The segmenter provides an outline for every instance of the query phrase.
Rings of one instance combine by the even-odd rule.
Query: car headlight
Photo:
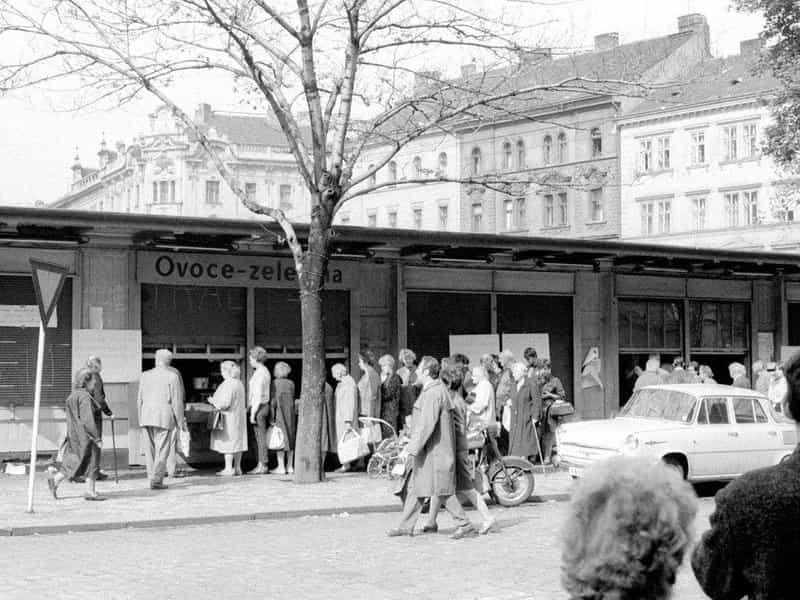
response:
[[[625,439],[623,447],[623,451],[635,451],[639,445],[639,441],[638,437],[634,434],[629,434]]]

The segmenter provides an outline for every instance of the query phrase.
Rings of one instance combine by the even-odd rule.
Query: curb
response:
[[[82,523],[58,525],[26,526],[0,528],[0,537],[18,537],[36,535],[60,535],[74,533],[135,529],[179,527],[252,521],[276,521],[312,517],[336,516],[343,513],[354,514],[375,514],[400,512],[400,504],[390,505],[381,505],[291,510],[236,514],[192,517],[179,517],[159,519],[128,521],[114,521],[95,523]],[[565,501],[569,499],[569,494],[563,493],[533,495],[526,503],[541,503]]]

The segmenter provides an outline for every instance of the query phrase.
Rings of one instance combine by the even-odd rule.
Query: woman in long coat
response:
[[[395,371],[395,360],[391,355],[387,354],[380,358],[379,363],[381,370],[380,376],[381,378],[380,394],[381,402],[381,411],[380,415],[382,419],[390,424],[393,429],[398,430],[398,426],[402,383],[402,379]],[[384,425],[382,425],[384,438],[390,437],[393,433]]]
[[[416,366],[416,356],[412,350],[408,349],[401,349],[398,356],[401,366],[396,372],[400,376],[402,383],[400,399],[399,420],[400,429],[404,428],[405,424],[406,418],[411,416],[413,412],[413,407],[422,386],[417,385]]]
[[[540,372],[540,376],[542,381],[541,390],[541,395],[543,404],[542,413],[542,423],[541,428],[542,434],[542,438],[541,442],[544,462],[550,462],[555,438],[555,431],[558,424],[556,420],[550,416],[550,409],[556,400],[566,401],[566,393],[562,383],[558,377],[552,375],[551,367],[551,363],[549,359],[542,360],[542,368]]]
[[[84,496],[86,500],[100,501],[107,499],[95,492],[95,482],[99,473],[102,433],[98,430],[94,415],[94,402],[89,388],[93,373],[87,368],[82,368],[75,375],[72,392],[67,398],[65,404],[67,435],[63,459],[57,471],[48,473],[48,486],[54,498],[58,498],[57,491],[59,484],[65,480],[73,481],[81,477],[85,477],[86,489]]]
[[[238,378],[240,371],[238,366],[232,361],[225,361],[220,364],[223,381],[217,388],[209,402],[221,413],[222,429],[211,431],[210,449],[224,455],[225,461],[225,467],[219,474],[225,476],[241,475],[241,455],[248,448],[247,437],[247,416],[245,404],[245,392],[243,384]]]
[[[514,363],[511,370],[516,383],[511,402],[510,410],[509,455],[521,456],[526,458],[535,457],[538,453],[535,423],[541,418],[542,403],[539,385],[536,381],[527,377],[528,366],[521,363]]]
[[[359,353],[358,362],[359,367],[363,373],[358,383],[359,399],[361,415],[369,417],[380,417],[381,408],[380,389],[381,378],[375,369],[375,361],[371,351],[363,351]]]
[[[322,430],[321,453],[322,464],[324,465],[327,453],[335,453],[337,450],[337,442],[336,433],[334,391],[330,384],[326,380],[324,390],[324,400],[322,408]]]
[[[338,363],[331,368],[332,377],[338,381],[335,391],[335,439],[337,444],[344,434],[352,427],[358,427],[359,405],[359,397],[357,385],[353,377],[348,374],[345,365]],[[349,464],[342,465],[342,471],[349,471]]]
[[[285,445],[283,450],[278,450],[276,454],[278,462],[277,472],[283,474],[294,472],[293,463],[297,424],[295,404],[295,387],[293,382],[287,378],[292,370],[287,363],[280,361],[275,364],[273,371],[273,391],[272,395],[273,411],[273,423],[283,431],[285,438]],[[288,454],[288,464],[286,461]]]

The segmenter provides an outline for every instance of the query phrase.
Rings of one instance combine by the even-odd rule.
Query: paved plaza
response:
[[[399,514],[334,515],[275,521],[242,522],[171,528],[136,529],[0,539],[0,571],[5,572],[2,597],[6,600],[45,598],[166,599],[236,598],[333,600],[372,599],[556,600],[566,598],[560,584],[560,542],[558,536],[568,505],[563,502],[544,502],[511,509],[494,508],[502,530],[484,537],[451,540],[452,523],[445,514],[440,519],[440,534],[394,539],[385,538],[385,531],[396,523]],[[680,571],[674,597],[683,600],[705,599],[687,565]],[[706,528],[714,500],[702,497],[697,524],[698,533]],[[200,495],[194,502],[208,502]]]

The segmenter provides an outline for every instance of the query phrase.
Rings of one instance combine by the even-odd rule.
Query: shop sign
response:
[[[38,328],[41,320],[38,305],[6,305],[0,304],[0,327],[29,328]],[[57,309],[54,309],[48,324],[48,328],[56,328],[58,323],[57,314]]]
[[[229,256],[190,254],[167,252],[139,252],[138,257],[138,278],[139,282],[190,285],[215,285],[249,287],[292,287],[297,285],[297,272],[292,259],[287,257]],[[325,286],[334,288],[349,287],[348,282],[347,271],[342,264],[329,263],[328,271],[325,275]],[[350,265],[350,269],[358,268]]]

